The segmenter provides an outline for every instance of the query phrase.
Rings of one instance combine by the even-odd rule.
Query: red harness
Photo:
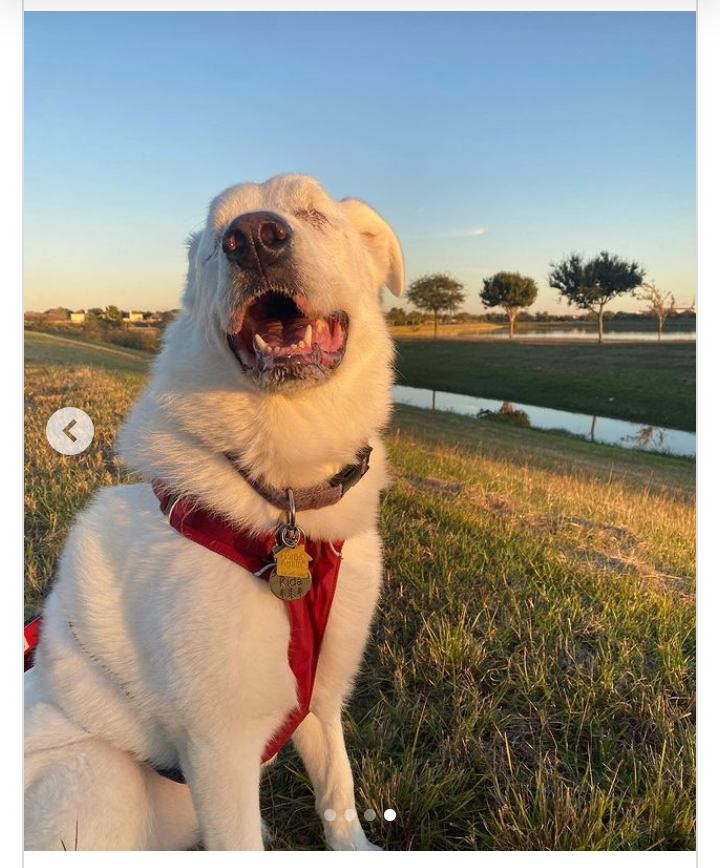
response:
[[[271,759],[290,738],[309,712],[320,650],[333,600],[340,567],[342,542],[316,542],[305,539],[305,547],[312,560],[310,564],[312,582],[309,592],[301,599],[285,602],[290,621],[289,665],[297,681],[297,704],[265,747],[261,762]],[[153,489],[172,527],[187,538],[237,563],[250,572],[267,581],[272,570],[263,568],[274,563],[272,549],[275,542],[274,535],[252,535],[248,531],[236,529],[227,522],[199,506],[190,498],[175,499],[156,481]],[[32,666],[41,620],[39,616],[25,626],[25,671]],[[180,780],[174,770],[166,772],[166,776]]]

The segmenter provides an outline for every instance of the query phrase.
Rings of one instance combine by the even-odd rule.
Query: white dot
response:
[[[383,816],[388,821],[394,821],[396,817],[396,811],[390,808],[385,810]]]
[[[349,809],[344,812],[344,816],[346,821],[354,821],[357,817],[357,812],[353,809]]]
[[[377,815],[375,811],[371,809],[369,809],[364,812],[364,817],[366,821],[371,821],[375,820]]]
[[[336,817],[336,812],[332,809],[328,809],[324,811],[324,818],[328,821],[333,821]]]

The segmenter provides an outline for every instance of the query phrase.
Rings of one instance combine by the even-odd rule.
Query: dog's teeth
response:
[[[308,324],[304,336],[303,343],[309,346],[312,345],[312,340],[313,334],[312,325]]]
[[[254,341],[256,348],[263,352],[267,350],[268,346],[264,340],[257,332],[254,336]]]

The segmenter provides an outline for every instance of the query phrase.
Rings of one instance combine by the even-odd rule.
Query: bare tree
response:
[[[655,285],[654,281],[642,284],[641,289],[637,296],[640,299],[648,303],[648,310],[657,318],[658,340],[660,340],[663,327],[665,320],[669,314],[673,312],[676,306],[676,301],[674,295],[669,292],[664,293]]]

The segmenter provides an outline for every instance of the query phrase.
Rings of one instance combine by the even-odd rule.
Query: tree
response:
[[[641,285],[646,272],[638,263],[625,261],[613,254],[603,251],[596,257],[585,262],[579,254],[573,254],[557,264],[551,262],[548,282],[551,287],[559,290],[560,296],[565,298],[569,303],[596,314],[598,318],[598,341],[603,342],[603,314],[605,305],[612,299],[621,294],[628,293],[634,294],[634,290]]]
[[[111,328],[120,328],[123,324],[123,316],[121,311],[114,305],[110,305],[105,308],[102,318],[106,325]]]
[[[172,310],[162,311],[161,314],[161,318],[162,326],[165,326],[172,322],[176,318],[179,313],[179,309],[170,309]]]
[[[408,289],[407,297],[411,304],[422,311],[434,313],[434,338],[437,339],[438,312],[454,312],[459,309],[465,297],[463,284],[443,273],[437,273],[422,277],[413,282]]]
[[[392,307],[386,314],[386,318],[389,324],[393,326],[404,325],[407,321],[407,314],[402,308],[396,307]]]
[[[481,301],[485,307],[503,307],[508,317],[510,328],[510,338],[513,339],[515,321],[519,311],[523,308],[529,307],[536,300],[538,288],[533,278],[523,276],[516,272],[507,272],[503,271],[483,280],[483,288],[480,292]]]
[[[24,314],[24,325],[31,330],[37,330],[42,331],[48,328],[51,322],[50,318],[46,313],[37,311],[26,311]]]
[[[71,312],[69,308],[63,307],[57,307],[46,310],[44,313],[50,322],[60,322],[69,320]]]
[[[661,340],[661,335],[664,322],[668,315],[675,309],[676,303],[675,297],[670,292],[662,293],[656,286],[653,280],[642,284],[641,290],[638,294],[638,298],[648,303],[648,310],[656,317],[658,325],[658,340]]]

